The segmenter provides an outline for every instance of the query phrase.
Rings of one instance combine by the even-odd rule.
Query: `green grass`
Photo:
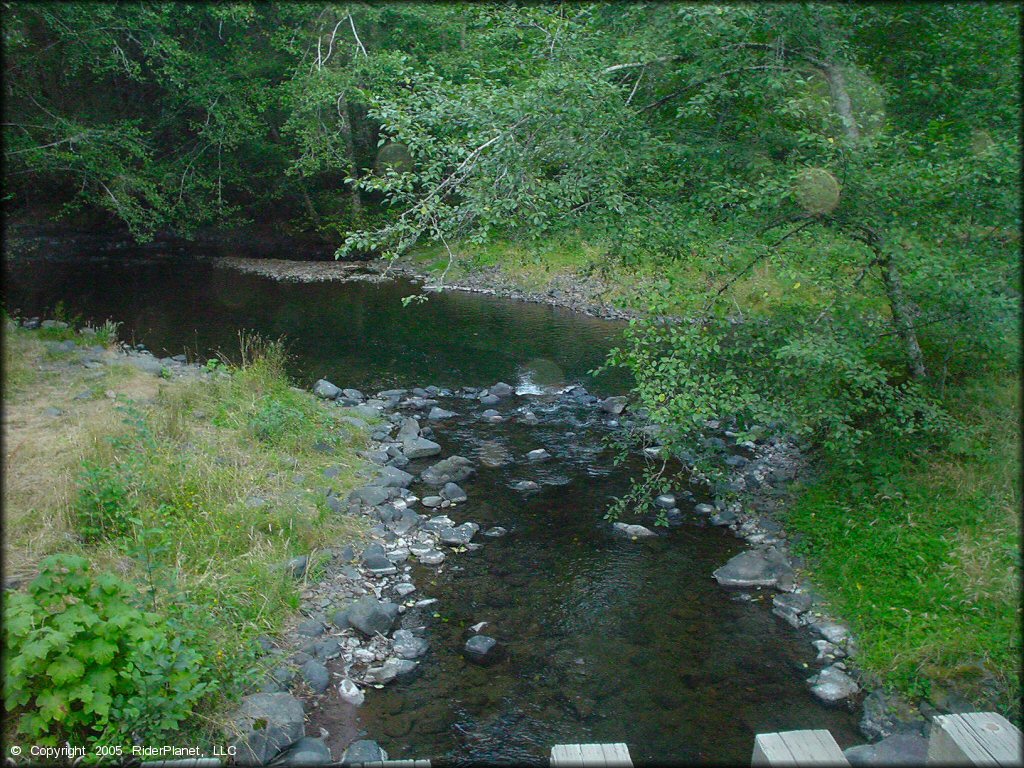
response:
[[[9,329],[4,343],[5,361],[21,361],[5,368],[5,429],[9,438],[5,458],[5,557],[26,577],[43,556],[60,551],[87,556],[95,571],[115,571],[135,584],[147,608],[175,617],[195,629],[194,640],[207,666],[203,676],[222,682],[221,691],[204,701],[191,724],[213,742],[225,699],[238,692],[257,666],[254,638],[279,631],[298,608],[300,584],[282,567],[289,558],[340,545],[365,537],[366,519],[335,515],[325,506],[324,486],[333,486],[342,497],[357,484],[363,463],[355,453],[366,444],[366,435],[340,420],[336,409],[293,387],[286,374],[282,345],[243,339],[242,364],[205,379],[165,381],[127,366],[106,365],[101,381],[86,378],[92,372],[75,365],[47,372],[55,363],[37,332]],[[72,402],[72,396],[86,387],[99,392],[96,400]],[[56,402],[66,412],[62,417],[45,416],[45,407]],[[340,467],[340,474],[328,482],[322,473],[329,467]],[[109,387],[118,395],[116,400],[103,395]]]
[[[973,404],[964,416],[975,430],[973,439],[959,451],[938,453],[916,463],[886,452],[885,446],[876,446],[869,460],[888,467],[885,481],[871,482],[832,472],[804,491],[787,516],[787,529],[803,535],[811,558],[811,577],[829,595],[836,614],[851,623],[860,644],[858,665],[904,693],[939,698],[944,691],[955,690],[981,708],[997,708],[1019,722],[1021,637],[1020,592],[1020,524],[1019,381],[1015,376],[994,377],[953,394],[950,400]]]

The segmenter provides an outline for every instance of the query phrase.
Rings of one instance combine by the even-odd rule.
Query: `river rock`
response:
[[[370,667],[364,674],[364,679],[368,682],[380,684],[386,684],[392,681],[397,677],[413,671],[416,667],[416,662],[406,659],[390,658],[385,661],[381,667]]]
[[[402,449],[405,456],[409,459],[414,459],[423,458],[440,454],[442,450],[440,444],[422,437],[416,437],[404,441],[402,445]]]
[[[500,402],[500,398],[497,396],[489,393],[479,397],[479,401],[482,405],[486,405],[488,406],[497,404]]]
[[[438,495],[430,495],[422,498],[421,503],[426,507],[431,509],[439,507],[445,499]]]
[[[360,402],[366,401],[365,395],[359,390],[352,388],[344,388],[341,393],[346,398]]]
[[[398,518],[391,521],[387,526],[397,535],[402,537],[414,529],[419,525],[420,521],[419,515],[407,508],[400,510]]]
[[[350,502],[359,502],[366,506],[370,507],[378,505],[387,501],[392,496],[388,488],[380,485],[368,485],[353,490],[348,497]]]
[[[428,644],[427,640],[415,636],[411,631],[402,629],[396,630],[393,636],[394,642],[394,651],[400,659],[412,660],[425,654],[428,648]]]
[[[470,661],[477,664],[486,665],[492,663],[497,660],[498,655],[498,649],[497,642],[494,638],[484,635],[477,634],[469,639],[465,644],[463,651],[464,655]]]
[[[504,527],[498,526],[494,526],[483,533],[484,537],[494,538],[498,538],[506,535],[507,531]]]
[[[817,661],[838,659],[846,656],[845,652],[837,646],[824,639],[819,639],[811,642],[818,652],[816,659]]]
[[[436,406],[430,410],[427,418],[430,420],[441,420],[455,416],[455,413]]]
[[[296,630],[297,634],[307,637],[318,637],[323,634],[325,630],[322,622],[317,619],[307,619],[299,624]]]
[[[390,631],[398,617],[398,605],[393,603],[380,601],[369,595],[365,595],[346,609],[346,618],[349,625],[370,637],[378,633],[385,635]]]
[[[668,510],[676,507],[676,497],[671,494],[663,494],[655,497],[655,506],[661,509]]]
[[[438,531],[439,540],[443,543],[453,547],[458,546],[466,546],[479,529],[479,527],[476,523],[466,522],[456,527],[447,526]]]
[[[487,388],[489,393],[500,398],[509,397],[514,393],[514,388],[505,382],[499,382]]]
[[[326,666],[316,659],[311,659],[301,666],[301,673],[304,680],[315,693],[321,693],[327,689],[330,680],[330,676]]]
[[[929,741],[918,733],[900,733],[889,736],[874,744],[857,745],[844,750],[844,754],[851,766],[926,765]]]
[[[703,503],[695,505],[694,510],[695,513],[703,515],[714,515],[716,512],[716,508],[711,504]]]
[[[431,549],[416,556],[419,562],[425,565],[440,565],[446,558],[445,554],[439,550]]]
[[[342,756],[340,761],[342,765],[350,764],[373,763],[379,763],[388,759],[387,752],[380,747],[375,741],[369,740],[358,740],[348,746]]]
[[[552,458],[550,453],[546,449],[540,448],[542,449],[536,449],[531,451],[526,454],[527,459],[532,462],[540,462],[548,460]]]
[[[318,397],[325,399],[336,399],[341,392],[341,389],[325,379],[320,379],[314,384],[313,393]]]
[[[625,410],[627,403],[627,398],[624,396],[608,397],[600,403],[600,409],[607,413],[615,416],[619,415]]]
[[[379,577],[396,574],[399,571],[390,558],[385,555],[373,555],[367,558],[364,558],[363,565],[372,575]]]
[[[833,665],[826,668],[816,675],[807,680],[812,684],[811,692],[820,699],[827,702],[836,702],[850,697],[856,694],[860,689],[856,682],[838,667]]]
[[[331,638],[314,643],[313,652],[314,658],[325,661],[336,658],[340,655],[342,648],[340,641],[336,638]]]
[[[793,572],[785,557],[772,547],[767,550],[748,550],[733,557],[726,564],[714,571],[713,575],[720,585],[730,587],[776,586],[783,577],[792,578]]]
[[[406,417],[402,419],[397,436],[398,441],[402,442],[413,439],[419,436],[420,430],[420,426],[418,420],[413,417]]]
[[[331,763],[332,757],[329,749],[321,738],[303,737],[279,757],[275,764],[281,766],[308,766],[327,765]]]
[[[394,591],[400,598],[408,595],[416,591],[417,588],[412,583],[405,582],[394,585]]]
[[[337,689],[340,698],[353,706],[361,706],[365,699],[365,694],[353,681],[348,678],[344,678],[339,684]]]
[[[849,629],[843,625],[834,622],[826,621],[812,623],[812,628],[828,641],[836,645],[844,643],[849,637]]]
[[[536,482],[528,480],[514,482],[511,487],[515,490],[520,491],[534,491],[539,490],[541,486]]]
[[[426,484],[436,487],[440,487],[450,482],[458,483],[470,477],[475,471],[470,460],[457,455],[453,455],[436,463],[424,470],[421,474],[421,478]]]
[[[497,423],[504,421],[504,417],[497,411],[493,409],[486,409],[481,415],[481,419],[493,423]]]
[[[467,501],[468,497],[466,493],[461,487],[454,483],[447,483],[442,489],[440,493],[441,497],[449,500],[454,503],[458,503]]]
[[[805,593],[789,593],[776,595],[773,599],[772,613],[782,618],[795,627],[800,627],[800,615],[809,609],[811,604],[811,597]]]
[[[406,488],[412,483],[414,476],[394,466],[377,467],[378,477],[372,481],[367,485],[398,488]]]
[[[267,764],[280,753],[301,739],[304,734],[304,715],[302,703],[289,693],[256,693],[244,697],[233,721],[234,738],[232,744],[237,751],[233,759],[235,764],[246,766],[259,766]]]
[[[656,537],[657,534],[644,526],[632,524],[628,524],[621,522],[615,522],[613,525],[613,531],[620,534],[633,538]]]

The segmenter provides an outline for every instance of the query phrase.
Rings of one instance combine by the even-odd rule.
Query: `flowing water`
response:
[[[440,570],[415,565],[416,597],[437,597],[437,605],[405,615],[405,626],[425,625],[431,648],[414,675],[368,694],[359,725],[395,758],[427,757],[446,762],[541,762],[554,743],[627,742],[635,763],[748,763],[756,732],[828,727],[843,748],[859,741],[853,714],[817,704],[804,681],[817,667],[809,637],[770,614],[770,589],[746,601],[717,586],[710,573],[743,547],[728,531],[687,524],[656,540],[634,542],[611,536],[602,514],[641,468],[636,458],[616,466],[604,440],[614,431],[606,415],[557,394],[567,384],[582,383],[597,394],[622,393],[629,387],[623,375],[593,379],[587,372],[601,364],[622,326],[558,309],[452,292],[404,308],[399,299],[414,289],[408,283],[284,283],[213,267],[208,261],[150,250],[110,254],[78,253],[76,258],[24,258],[5,262],[5,306],[11,313],[43,314],[60,300],[67,312],[93,321],[120,320],[123,335],[144,343],[157,355],[186,352],[200,359],[237,348],[237,332],[245,328],[288,339],[297,380],[306,387],[319,377],[370,392],[389,387],[488,385],[504,379],[523,393],[496,407],[509,412],[529,406],[540,419],[537,425],[480,422],[477,402],[453,398],[440,404],[460,415],[433,428],[446,453],[493,460],[463,485],[470,497],[454,517],[507,528],[510,534],[475,551],[451,556]],[[471,626],[481,621],[508,652],[499,664],[485,668],[466,663],[460,652]],[[524,460],[526,451],[544,446],[555,458],[537,465]],[[530,479],[543,489],[525,494],[511,489],[511,482]],[[311,726],[331,720],[327,711],[313,714]]]

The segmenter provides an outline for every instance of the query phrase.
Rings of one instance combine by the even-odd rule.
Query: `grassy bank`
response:
[[[853,626],[860,644],[859,667],[875,680],[912,697],[926,697],[938,705],[995,708],[1020,721],[1021,682],[1020,533],[1021,483],[1019,374],[1010,370],[971,373],[945,389],[944,406],[967,428],[968,438],[912,461],[885,444],[869,444],[861,457],[868,470],[861,474],[823,468],[818,480],[799,489],[786,521],[790,533],[800,535],[811,577],[839,615]],[[691,258],[631,265],[618,258],[609,244],[583,242],[578,233],[536,245],[499,240],[481,247],[465,244],[455,246],[460,258],[447,277],[452,283],[479,269],[496,270],[519,289],[542,292],[563,279],[586,280],[596,275],[604,286],[596,299],[643,311],[651,286],[668,281],[680,292],[707,293],[752,259],[753,251],[738,234],[721,231],[696,240]],[[804,278],[781,257],[764,259],[732,287],[733,309],[743,314],[770,317],[774,309],[788,303],[823,308],[828,299],[809,283],[815,276],[813,261],[799,255],[852,246],[847,243],[802,233],[788,243]],[[411,256],[420,269],[438,274],[448,262],[442,252],[424,247]]]
[[[332,514],[323,502],[324,469],[337,466],[339,474],[330,483],[342,494],[355,484],[359,463],[354,453],[366,440],[310,394],[292,387],[284,371],[285,356],[280,344],[244,339],[238,367],[210,365],[207,372],[170,381],[138,370],[109,353],[106,365],[82,366],[76,349],[55,349],[44,336],[62,336],[90,346],[96,338],[67,331],[29,331],[8,325],[4,337],[4,552],[8,576],[29,582],[30,600],[7,597],[9,615],[22,618],[6,629],[6,737],[20,724],[25,734],[77,744],[123,738],[130,732],[154,738],[188,727],[189,742],[216,743],[223,707],[258,671],[255,637],[275,633],[293,619],[301,585],[284,566],[289,558],[361,538],[364,521]],[[157,688],[139,702],[107,672],[127,669]],[[133,645],[108,646],[111,625],[151,656],[139,659]],[[60,619],[69,604],[88,605],[87,619]],[[52,634],[65,642],[47,646]]]
[[[965,405],[960,415],[974,431],[970,444],[957,451],[936,452],[925,461],[912,462],[880,445],[873,446],[867,462],[888,467],[884,482],[842,473],[829,473],[800,493],[786,520],[789,531],[803,535],[814,578],[831,600],[836,614],[851,622],[861,649],[857,664],[903,692],[927,697],[939,705],[967,702],[982,709],[996,707],[1019,722],[1021,689],[1020,518],[1021,501],[1019,380],[1009,375],[977,382],[953,396]]]

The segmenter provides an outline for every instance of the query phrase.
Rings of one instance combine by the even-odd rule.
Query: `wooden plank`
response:
[[[559,766],[566,766],[570,768],[577,768],[583,764],[582,757],[582,753],[578,744],[571,744],[567,745],[556,745],[552,748],[550,761],[552,768],[556,768]]]
[[[849,766],[848,761],[830,733],[826,730],[801,730],[757,735],[751,765],[820,766]]]
[[[795,760],[786,743],[778,733],[756,734],[751,766],[794,765]]]
[[[627,745],[623,743],[603,744],[595,743],[573,744],[554,745],[551,750],[550,757],[550,764],[552,768],[579,768],[583,766],[590,768],[633,768]]]
[[[798,765],[832,765],[845,766],[849,765],[842,751],[829,731],[822,729],[816,730],[805,730],[786,732],[780,734],[786,742]]]
[[[974,732],[979,741],[1000,766],[1021,766],[1024,762],[1024,741],[1020,730],[1001,715],[991,712],[977,713],[963,713],[962,718]]]
[[[632,768],[632,764],[627,745],[624,743],[601,744],[604,751],[606,765],[610,768]]]
[[[606,762],[604,756],[604,752],[600,744],[589,743],[580,745],[581,755],[584,766],[592,766],[595,768],[606,768]]]
[[[1000,765],[981,742],[969,723],[958,714],[933,717],[929,739],[927,764],[940,764],[979,765],[995,766]]]

